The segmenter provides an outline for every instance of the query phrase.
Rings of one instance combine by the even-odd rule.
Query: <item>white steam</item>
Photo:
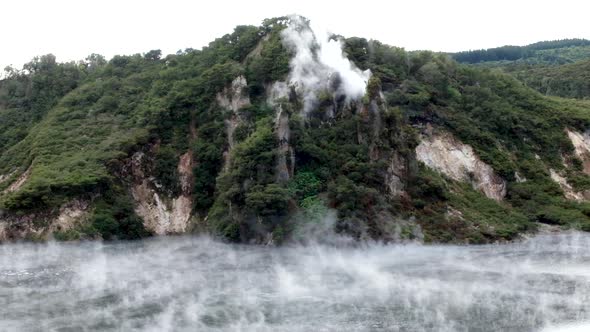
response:
[[[288,26],[282,33],[283,43],[295,53],[290,63],[291,71],[289,77],[289,83],[295,87],[297,92],[303,97],[305,113],[313,109],[318,101],[318,92],[327,91],[336,96],[344,96],[349,100],[355,100],[360,98],[364,95],[367,83],[371,74],[369,70],[363,72],[347,59],[343,53],[341,41],[332,39],[326,31],[311,28],[309,24],[300,16],[291,16]]]
[[[540,236],[521,243],[484,246],[437,246],[365,244],[361,246],[291,245],[280,248],[230,245],[199,237],[164,237],[134,242],[101,243],[97,242],[37,244],[24,243],[0,245],[0,331],[260,331],[267,332],[346,331],[400,331],[449,332],[468,331],[551,332],[588,331],[587,323],[590,319],[590,251],[590,236],[587,232]]]

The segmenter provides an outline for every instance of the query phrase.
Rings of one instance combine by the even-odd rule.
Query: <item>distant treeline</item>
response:
[[[578,46],[590,46],[590,40],[582,39],[562,39],[564,40],[544,41],[535,43],[525,46],[504,46],[495,48],[460,52],[452,54],[453,57],[456,61],[464,63],[474,63],[492,61],[499,61],[506,60],[510,61],[527,58],[535,56],[536,51]]]

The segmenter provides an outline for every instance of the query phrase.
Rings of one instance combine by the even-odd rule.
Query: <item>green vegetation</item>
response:
[[[294,172],[287,181],[277,178],[277,165],[284,142],[278,138],[275,121],[278,106],[268,104],[266,92],[269,84],[287,79],[291,55],[280,41],[286,18],[267,20],[259,27],[241,26],[201,50],[188,49],[163,58],[159,50],[128,56],[116,56],[108,62],[96,54],[79,63],[56,63],[52,55],[35,59],[21,71],[9,69],[6,79],[0,81],[0,175],[9,175],[9,180],[0,183],[0,192],[23,173],[29,176],[20,189],[0,195],[0,207],[12,216],[34,211],[51,211],[79,196],[91,201],[90,219],[79,228],[54,234],[57,239],[69,240],[81,238],[132,239],[150,235],[135,212],[130,187],[134,182],[130,157],[139,150],[146,155],[142,171],[157,184],[158,193],[166,200],[180,194],[178,159],[189,151],[194,156],[192,194],[195,219],[210,232],[229,241],[262,243],[300,237],[311,229],[321,228],[324,217],[335,217],[335,230],[359,238],[390,239],[397,227],[405,238],[412,237],[410,225],[420,226],[427,241],[483,243],[515,239],[520,233],[534,230],[537,222],[590,230],[590,203],[566,201],[561,188],[550,177],[550,168],[561,173],[577,191],[590,190],[590,177],[585,174],[564,129],[584,131],[590,128],[590,105],[585,101],[546,97],[499,70],[457,63],[446,55],[429,52],[413,52],[360,38],[343,39],[345,53],[361,69],[373,72],[363,99],[347,103],[325,91],[318,91],[318,106],[303,116],[301,96],[292,95],[276,102],[289,115],[290,147],[295,151]],[[428,125],[449,132],[474,149],[478,156],[507,181],[507,195],[502,203],[489,199],[466,184],[454,182],[416,162],[415,149]],[[530,71],[512,72],[528,85],[544,93],[580,98],[588,96],[586,69],[577,63],[560,66],[531,67]],[[559,48],[569,50],[568,60],[577,57],[590,43],[583,40],[568,40],[454,56],[467,62],[549,58],[548,54]],[[250,105],[234,112],[219,106],[215,96],[240,75],[245,76]],[[388,190],[393,164],[403,170],[398,174],[404,193],[395,196]],[[230,120],[236,123],[231,149],[226,128]],[[517,173],[527,181],[517,181]]]
[[[528,86],[546,95],[570,98],[590,98],[590,41],[582,39],[569,39],[537,43],[521,47],[511,46],[482,50],[454,53],[453,58],[460,62],[469,63],[488,68],[498,68],[513,75]]]
[[[557,66],[531,66],[510,67],[505,69],[508,71],[528,86],[546,95],[570,98],[586,99],[590,98],[590,53],[587,60],[582,60],[574,63]]]
[[[566,39],[562,40],[548,41],[539,42],[525,46],[505,46],[483,50],[476,50],[454,53],[452,55],[455,60],[462,63],[478,63],[508,61],[522,60],[527,63],[561,64],[581,60],[590,56],[590,40],[580,39]]]
[[[141,219],[136,216],[133,207],[130,197],[117,186],[113,186],[113,189],[103,194],[100,200],[97,201],[90,221],[90,225],[82,230],[89,235],[100,235],[100,237],[107,240],[114,239],[138,239],[149,235],[149,232],[145,230]]]

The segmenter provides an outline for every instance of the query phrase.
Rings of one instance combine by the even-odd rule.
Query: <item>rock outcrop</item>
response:
[[[552,180],[556,182],[560,186],[564,193],[565,198],[567,199],[581,201],[590,199],[590,191],[582,192],[577,191],[568,183],[566,178],[557,172],[553,169],[550,169],[550,176]]]
[[[387,170],[386,179],[386,183],[387,189],[389,193],[392,197],[398,197],[405,192],[405,185],[404,181],[407,177],[407,167],[406,162],[403,157],[396,153],[394,153],[390,160]]]
[[[90,211],[90,202],[86,200],[76,199],[64,204],[57,209],[50,211],[35,212],[23,215],[0,215],[0,242],[29,238],[36,239],[44,239],[54,232],[59,231],[65,231],[73,229],[87,217]]]
[[[229,169],[231,160],[230,161],[231,152],[235,146],[234,134],[236,129],[242,121],[239,114],[239,110],[244,107],[249,106],[251,103],[248,93],[247,81],[244,76],[237,76],[229,86],[224,88],[223,91],[217,94],[216,99],[219,106],[231,112],[230,117],[225,121],[227,138],[228,140],[228,150],[224,152],[224,164],[223,168],[226,172]]]
[[[275,130],[279,143],[277,163],[277,178],[278,182],[286,182],[294,175],[295,155],[294,149],[291,147],[290,142],[289,114],[279,104],[275,124]]]
[[[7,174],[0,174],[0,185],[9,180],[16,172],[16,170],[12,172]]]
[[[590,175],[590,131],[583,133],[572,131],[566,128],[566,132],[573,145],[575,149],[574,151],[576,156],[582,161],[584,174],[585,173]]]
[[[29,178],[31,173],[31,167],[30,167],[22,174],[1,193],[4,194],[18,191],[26,182]],[[5,180],[6,180],[11,176],[7,176]]]
[[[179,175],[180,193],[177,197],[168,198],[161,195],[157,190],[158,186],[154,178],[147,176],[144,166],[148,163],[146,154],[142,152],[136,152],[131,159],[131,169],[133,180],[133,184],[131,188],[131,192],[135,202],[135,212],[143,219],[145,228],[150,231],[158,235],[183,233],[187,231],[191,215],[193,202],[192,197],[192,181],[193,156],[192,152],[187,152],[180,157],[177,170]]]
[[[428,167],[444,174],[453,180],[471,183],[474,189],[481,191],[489,198],[499,201],[503,199],[506,194],[506,181],[495,173],[492,167],[481,161],[475,153],[472,147],[461,142],[448,133],[442,132],[437,132],[429,134],[423,135],[420,143],[416,149],[416,157]]]

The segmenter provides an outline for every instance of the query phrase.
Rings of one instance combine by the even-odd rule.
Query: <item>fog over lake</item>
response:
[[[539,236],[521,243],[483,246],[397,245],[368,244],[355,246],[309,244],[280,247],[249,246],[224,244],[205,237],[162,237],[142,241],[105,243],[97,242],[36,244],[20,243],[0,246],[0,331],[520,331],[589,331],[590,327],[584,325],[590,318],[590,236],[579,232]]]

